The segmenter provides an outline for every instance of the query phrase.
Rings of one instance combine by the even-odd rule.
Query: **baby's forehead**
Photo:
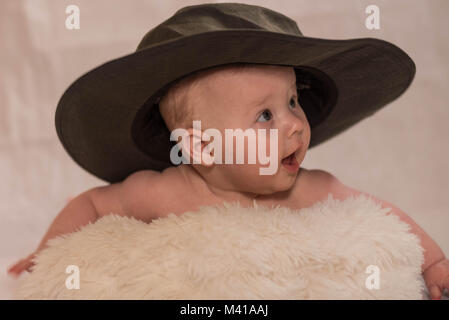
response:
[[[293,67],[277,66],[268,65],[262,67],[258,66],[254,66],[243,69],[236,68],[220,69],[213,72],[206,72],[202,75],[197,77],[189,93],[189,102],[193,108],[197,109],[197,115],[201,113],[205,115],[216,112],[215,107],[219,105],[222,109],[223,103],[239,101],[239,106],[246,105],[266,94],[284,91],[292,87],[296,88],[296,75]],[[231,107],[227,104],[227,108]]]

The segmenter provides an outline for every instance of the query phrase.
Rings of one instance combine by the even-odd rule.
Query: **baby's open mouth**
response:
[[[296,151],[294,152],[282,160],[282,165],[286,168],[288,172],[292,173],[296,172],[299,168],[299,164],[295,156]]]
[[[282,161],[283,165],[284,163],[289,164],[291,164],[294,159],[295,155],[295,152],[293,152],[293,153],[283,159]]]

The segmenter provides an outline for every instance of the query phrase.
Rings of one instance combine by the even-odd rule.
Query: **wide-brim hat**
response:
[[[107,62],[82,75],[67,88],[58,104],[55,117],[55,123],[58,136],[67,152],[81,167],[101,179],[111,183],[120,182],[133,172],[149,169],[159,171],[174,165],[170,160],[170,151],[177,141],[170,141],[170,133],[159,112],[158,101],[174,82],[195,72],[222,65],[238,63],[266,64],[293,67],[299,84],[299,102],[305,112],[311,127],[310,149],[342,132],[397,98],[410,86],[415,74],[415,63],[405,52],[393,44],[379,39],[367,38],[335,40],[307,37],[303,36],[295,21],[282,14],[263,7],[236,3],[215,3],[188,6],[176,11],[174,15],[146,33],[135,52]]]

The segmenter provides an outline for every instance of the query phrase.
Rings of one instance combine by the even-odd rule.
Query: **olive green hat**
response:
[[[300,88],[299,101],[311,125],[311,148],[331,138],[372,114],[400,96],[410,86],[415,74],[415,63],[405,52],[391,43],[373,38],[335,40],[307,37],[302,34],[294,20],[278,12],[259,6],[236,3],[212,3],[184,7],[145,34],[135,52],[107,62],[82,75],[67,88],[57,106],[55,121],[58,137],[69,154],[81,167],[99,178],[112,183],[121,181],[134,172],[148,169],[160,171],[173,165],[170,160],[170,149],[176,142],[170,140],[170,133],[160,115],[157,102],[173,82],[198,71],[226,64],[245,63],[290,66],[294,68]]]

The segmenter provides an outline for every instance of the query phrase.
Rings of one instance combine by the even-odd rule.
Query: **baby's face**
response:
[[[218,129],[222,136],[222,164],[213,164],[211,170],[221,170],[222,176],[228,179],[229,184],[243,192],[255,192],[261,194],[268,194],[289,189],[295,181],[298,171],[291,173],[282,165],[281,161],[301,146],[295,155],[299,165],[303,160],[310,142],[310,128],[304,112],[298,102],[296,86],[296,78],[293,68],[276,66],[263,66],[256,69],[244,70],[234,74],[224,71],[217,72],[201,83],[201,89],[196,92],[202,95],[195,107],[196,115],[201,118],[201,130],[212,128]],[[238,129],[245,130],[249,128],[253,128],[257,136],[258,129],[266,129],[266,156],[270,155],[270,150],[276,146],[273,140],[270,141],[270,129],[277,129],[278,134],[277,145],[277,168],[275,175],[261,175],[259,168],[268,168],[270,164],[261,164],[257,155],[258,137],[256,141],[255,164],[248,164],[248,139],[245,137],[244,152],[244,164],[236,164],[236,137],[233,143],[233,164],[225,164],[225,129]]]

